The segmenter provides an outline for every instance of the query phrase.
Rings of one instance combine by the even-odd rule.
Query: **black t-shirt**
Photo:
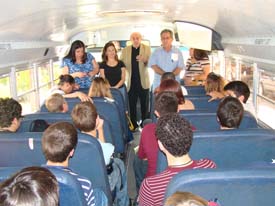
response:
[[[119,60],[117,65],[112,67],[103,62],[99,64],[101,69],[104,69],[105,78],[107,79],[112,87],[116,85],[121,79],[121,72],[122,74],[121,68],[126,66],[125,65],[122,61]]]

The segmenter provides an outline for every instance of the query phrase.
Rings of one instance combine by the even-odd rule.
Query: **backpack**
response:
[[[41,119],[35,119],[37,120],[33,120],[30,125],[29,132],[44,132],[49,126],[49,125],[45,120]]]

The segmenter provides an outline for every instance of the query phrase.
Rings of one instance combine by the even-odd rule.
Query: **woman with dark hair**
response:
[[[192,85],[197,84],[195,85],[202,84],[206,79],[206,78],[210,71],[210,65],[209,58],[207,52],[208,51],[198,49],[190,48],[189,52],[190,56],[190,57],[187,61],[186,65],[186,69],[184,79],[184,84],[187,85]]]
[[[115,45],[111,42],[107,42],[109,43],[106,43],[103,49],[102,56],[102,62],[100,65],[100,76],[107,79],[110,83],[111,87],[118,88],[122,87],[125,81],[125,65],[122,61],[118,60],[117,49],[116,51]]]
[[[47,97],[49,97],[53,94],[57,93],[62,95],[65,98],[78,98],[82,101],[91,101],[91,99],[85,93],[78,91],[74,91],[78,89],[79,89],[79,85],[75,83],[75,80],[72,75],[69,74],[59,75],[59,81],[57,86],[52,87]],[[43,103],[45,102],[43,101],[42,101]]]
[[[194,110],[195,108],[193,104],[190,100],[185,99],[180,85],[176,80],[171,79],[167,79],[167,80],[162,81],[159,87],[158,93],[165,91],[167,91],[174,92],[176,95],[178,99],[178,110]]]
[[[81,88],[89,88],[93,77],[98,73],[98,65],[95,59],[92,55],[93,54],[87,53],[85,51],[85,46],[83,42],[79,40],[75,40],[72,44],[68,54],[63,58],[63,62],[62,64],[63,70],[62,74],[68,74],[72,75],[73,79],[74,77],[76,82],[80,87]]]

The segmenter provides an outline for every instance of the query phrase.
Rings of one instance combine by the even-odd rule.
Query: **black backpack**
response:
[[[45,120],[41,119],[37,119],[37,120],[32,121],[30,125],[29,132],[44,132],[49,126],[49,125]]]

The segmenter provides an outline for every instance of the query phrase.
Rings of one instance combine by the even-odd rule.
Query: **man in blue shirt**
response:
[[[163,29],[160,34],[161,38],[162,45],[161,47],[156,49],[153,53],[149,60],[149,66],[153,69],[155,73],[154,77],[153,88],[154,89],[159,86],[160,82],[161,75],[165,72],[173,72],[175,75],[177,80],[179,81],[179,75],[181,71],[182,71],[184,67],[183,58],[182,54],[180,50],[172,46],[173,38],[173,33],[172,31],[168,29]]]

